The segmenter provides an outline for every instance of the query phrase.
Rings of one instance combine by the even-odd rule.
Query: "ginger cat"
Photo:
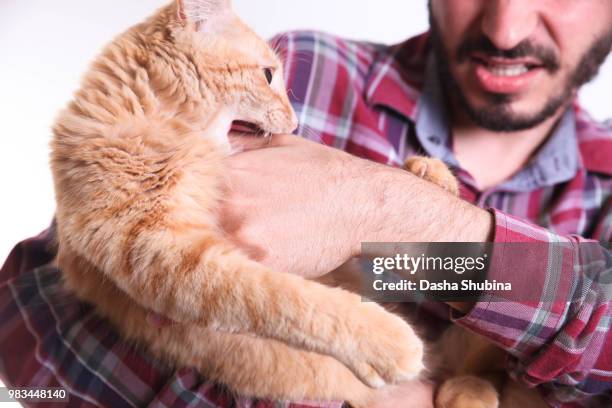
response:
[[[125,338],[143,345],[155,356],[175,366],[195,366],[203,375],[247,396],[285,400],[347,400],[357,406],[366,406],[376,388],[414,378],[422,371],[423,344],[406,322],[373,303],[363,303],[360,296],[284,273],[276,273],[253,261],[227,240],[218,224],[217,207],[223,197],[225,161],[229,154],[227,135],[233,122],[247,123],[265,133],[291,133],[296,127],[296,118],[285,92],[281,65],[274,52],[233,13],[228,0],[178,0],[116,38],[94,62],[70,104],[60,115],[53,128],[51,164],[56,193],[59,252],[57,261],[69,290],[96,307],[98,313],[110,320]],[[179,325],[157,329],[145,321],[149,309],[178,321]]]

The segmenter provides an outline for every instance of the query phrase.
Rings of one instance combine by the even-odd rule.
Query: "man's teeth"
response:
[[[517,65],[495,66],[486,66],[487,70],[496,76],[510,77],[522,75],[528,72],[530,70],[524,65],[521,64]]]

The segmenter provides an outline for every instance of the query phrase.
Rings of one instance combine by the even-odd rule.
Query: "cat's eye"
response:
[[[265,77],[269,85],[270,84],[271,84],[273,79],[274,73],[273,69],[268,67],[264,67],[263,70]]]

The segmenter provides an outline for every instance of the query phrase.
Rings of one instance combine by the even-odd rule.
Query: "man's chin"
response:
[[[533,101],[526,101],[524,95],[512,94],[486,94],[478,97],[477,101],[468,100],[461,91],[457,97],[458,108],[464,111],[475,125],[488,130],[500,132],[511,132],[522,131],[534,128],[559,114],[568,104],[572,96],[564,94],[551,98],[547,101],[537,104]]]
[[[464,72],[457,72],[457,77],[447,75],[442,77],[446,87],[455,95],[453,105],[464,112],[473,124],[484,129],[497,132],[515,132],[528,130],[536,127],[559,114],[571,101],[573,93],[559,84],[557,89],[563,89],[557,96],[551,90],[553,84],[545,83],[540,83],[534,88],[521,92],[495,93],[485,91]],[[462,82],[458,81],[454,78],[460,78]],[[540,96],[547,95],[547,99]]]
[[[540,125],[555,115],[559,110],[561,106],[553,107],[547,107],[538,111],[529,111],[514,109],[512,103],[493,103],[485,106],[474,107],[464,105],[464,108],[472,122],[479,127],[492,131],[499,132],[515,132],[522,131],[534,128]]]

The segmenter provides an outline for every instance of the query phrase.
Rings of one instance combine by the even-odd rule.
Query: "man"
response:
[[[612,389],[612,364],[608,358],[612,345],[610,299],[606,296],[605,278],[610,256],[602,247],[597,251],[587,279],[579,246],[576,258],[560,260],[550,249],[555,242],[611,241],[612,233],[612,130],[589,119],[573,100],[578,88],[593,76],[610,51],[612,40],[612,3],[607,0],[575,1],[431,0],[431,32],[394,47],[351,42],[318,33],[292,33],[278,39],[287,62],[288,87],[300,119],[300,133],[322,144],[290,136],[275,136],[264,148],[252,140],[253,149],[231,158],[231,194],[225,209],[225,225],[234,239],[260,261],[280,270],[312,277],[322,275],[359,253],[361,242],[493,241],[497,243],[530,242],[541,249],[542,267],[514,260],[512,274],[526,274],[540,284],[541,296],[552,296],[564,302],[504,303],[491,302],[486,291],[476,304],[455,304],[454,322],[476,331],[510,353],[509,370],[522,381],[540,388],[552,406],[576,406],[599,403]],[[0,304],[0,317],[10,322],[0,327],[0,345],[24,354],[18,359],[4,357],[4,370],[14,377],[22,366],[24,372],[17,381],[69,387],[76,402],[110,406],[157,404],[169,406],[200,402],[216,406],[230,406],[232,399],[187,370],[174,374],[163,373],[152,361],[121,346],[110,329],[91,318],[90,311],[68,308],[68,312],[48,300],[58,273],[43,269],[29,275],[21,273],[43,263],[50,255],[36,246],[46,241],[45,236],[18,247],[3,270],[0,282],[16,275],[18,284],[0,286],[1,295],[12,300]],[[453,168],[462,185],[462,200],[398,168],[407,156],[417,153],[439,157]],[[427,384],[406,384],[380,406],[431,406],[432,390]],[[488,273],[493,277],[503,275],[506,261],[494,258]],[[50,327],[48,322],[62,321],[66,313],[72,313],[70,324]],[[566,286],[549,279],[552,270],[563,275]],[[17,344],[6,337],[9,333],[23,340]]]

